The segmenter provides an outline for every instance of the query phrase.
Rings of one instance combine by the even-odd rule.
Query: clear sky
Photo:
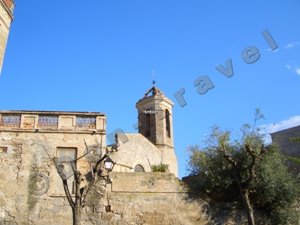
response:
[[[108,134],[118,128],[128,132],[136,132],[133,126],[137,121],[137,112],[134,105],[151,86],[153,69],[155,69],[157,85],[175,104],[173,115],[174,120],[175,145],[180,168],[180,176],[186,175],[187,161],[188,157],[186,147],[193,144],[200,144],[214,124],[237,132],[242,124],[252,121],[255,107],[261,107],[266,119],[260,123],[272,131],[300,124],[299,88],[300,84],[300,0],[272,1],[252,1],[146,0],[109,0],[93,0],[89,1],[65,0],[24,1],[16,0],[15,17],[11,29],[3,69],[0,79],[1,109],[55,110],[74,111],[97,111],[106,113],[108,122]],[[215,87],[202,96],[198,94],[194,83],[197,78],[204,75],[209,76]],[[260,52],[260,58],[256,63],[246,64],[240,55],[247,46],[256,46]],[[234,75],[229,79],[214,68],[220,64],[225,65],[225,60],[231,58]],[[272,51],[261,33],[267,28],[278,45],[278,50]],[[173,94],[181,88],[185,89],[186,107],[180,107]]]

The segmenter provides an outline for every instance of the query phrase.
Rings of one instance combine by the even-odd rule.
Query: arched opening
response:
[[[170,114],[168,108],[165,112],[166,125],[166,129],[167,137],[171,138],[171,134],[170,121]]]
[[[139,164],[137,164],[134,169],[134,172],[145,172],[145,170],[143,166]]]

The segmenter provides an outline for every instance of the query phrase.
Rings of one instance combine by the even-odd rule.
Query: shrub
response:
[[[161,163],[162,164],[154,165],[151,166],[152,172],[168,172],[169,165]]]

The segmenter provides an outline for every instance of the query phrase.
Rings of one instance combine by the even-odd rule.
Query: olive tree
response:
[[[204,191],[220,199],[233,200],[236,196],[232,195],[236,189],[239,192],[238,199],[243,205],[246,211],[249,225],[255,225],[255,220],[254,211],[256,208],[261,210],[270,218],[273,224],[294,224],[299,219],[299,215],[294,206],[299,198],[299,179],[288,173],[279,150],[274,145],[265,146],[263,137],[256,125],[257,121],[263,117],[259,110],[256,110],[253,126],[245,125],[241,129],[241,134],[239,138],[233,139],[233,134],[229,131],[224,131],[215,126],[207,139],[203,150],[196,146],[190,146],[188,149],[190,153],[190,159],[189,163],[191,174],[196,177],[196,185],[199,191]]]

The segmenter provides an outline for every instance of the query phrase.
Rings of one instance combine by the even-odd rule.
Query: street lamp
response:
[[[113,167],[114,167],[115,163],[110,157],[107,157],[104,162],[105,163],[105,167],[107,171],[112,171]]]

